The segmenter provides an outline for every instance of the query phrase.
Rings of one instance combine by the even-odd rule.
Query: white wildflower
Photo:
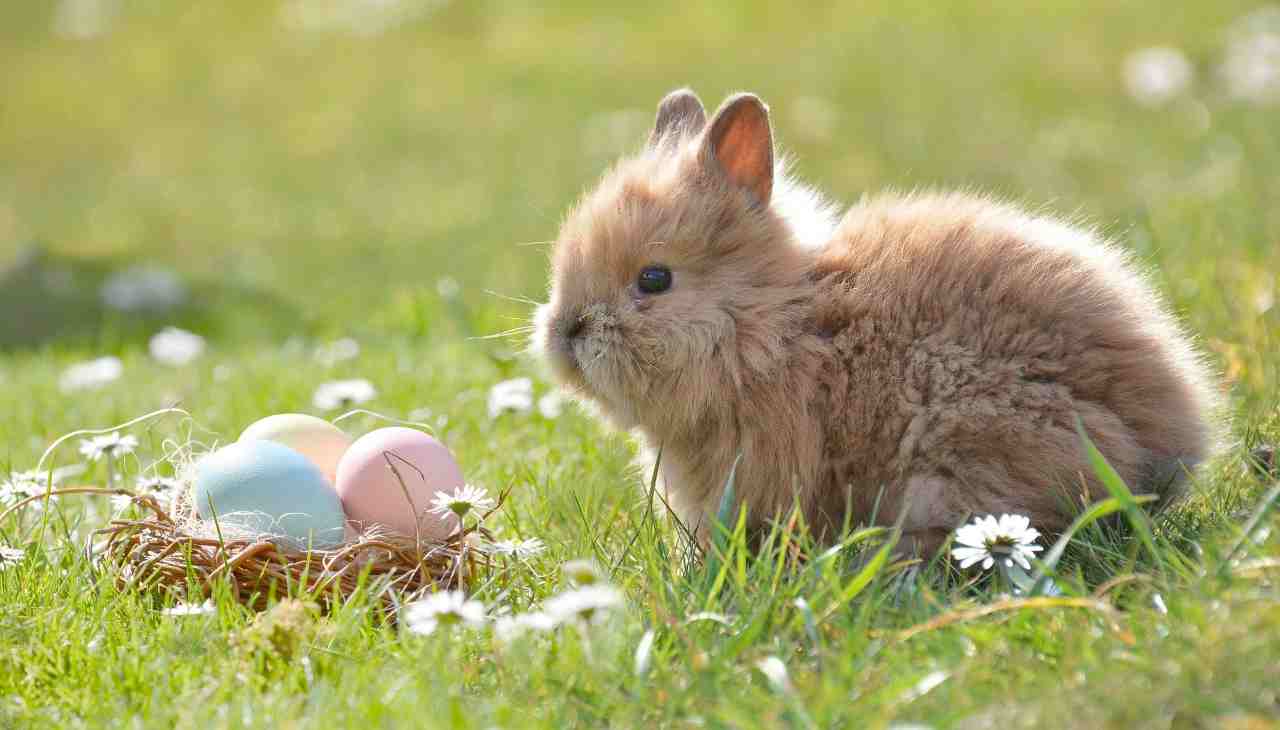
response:
[[[608,612],[622,606],[624,601],[622,592],[612,586],[604,584],[596,584],[568,590],[554,596],[546,601],[544,607],[545,612],[558,623],[562,623],[577,620],[589,623],[597,623],[603,620]]]
[[[117,457],[132,453],[139,443],[134,435],[121,435],[118,431],[108,434],[80,441],[79,452],[90,461],[97,461],[106,456]]]
[[[1261,22],[1244,24],[1232,34],[1227,46],[1225,56],[1219,71],[1228,92],[1234,98],[1255,103],[1265,103],[1280,99],[1280,22],[1270,25]]]
[[[648,674],[651,664],[652,649],[656,635],[654,629],[649,629],[642,636],[637,645],[633,660],[634,672],[636,676],[643,677]]]
[[[781,692],[789,692],[791,687],[787,669],[783,661],[776,656],[768,656],[756,662],[754,666],[775,690]]]
[[[177,491],[182,485],[181,481],[173,477],[159,476],[153,476],[149,477],[139,477],[135,483],[135,491],[142,494],[157,495],[169,494]]]
[[[113,514],[117,515],[123,512],[133,504],[133,499],[130,495],[122,494],[118,494],[110,496],[110,502]]]
[[[553,630],[557,626],[557,621],[545,612],[536,611],[512,616],[503,616],[496,619],[493,627],[495,636],[502,641],[509,641],[528,632],[545,632]]]
[[[732,628],[733,622],[731,618],[721,613],[706,611],[701,611],[689,615],[684,621],[685,625],[703,621],[718,623],[724,626]],[[798,602],[804,599],[797,599]]]
[[[999,559],[1007,568],[1015,562],[1024,569],[1030,569],[1029,559],[1037,552],[1043,550],[1043,546],[1034,544],[1040,533],[1035,529],[1030,527],[1029,518],[1021,515],[1002,514],[998,519],[991,515],[979,518],[955,531],[955,543],[959,546],[952,548],[952,557],[959,562],[961,570],[980,562],[983,570],[991,568]]]
[[[553,391],[544,395],[538,400],[537,404],[539,412],[543,417],[549,420],[553,420],[559,417],[563,411],[564,403],[564,398],[559,392]]]
[[[98,388],[120,378],[123,373],[123,364],[119,358],[112,356],[107,356],[71,365],[62,372],[59,381],[59,387],[65,393]]]
[[[180,367],[191,363],[202,355],[206,347],[206,340],[199,335],[176,327],[166,327],[150,339],[148,347],[151,357],[162,364],[175,367]]]
[[[494,500],[488,496],[485,489],[470,485],[462,485],[451,494],[441,491],[434,496],[429,513],[444,517],[450,514],[455,514],[461,519],[471,512],[485,512],[493,508],[495,504]]]
[[[453,299],[457,297],[461,290],[460,284],[454,279],[450,277],[443,277],[437,281],[436,286],[438,295],[443,299]]]
[[[359,342],[351,338],[342,338],[317,348],[315,359],[322,365],[330,367],[338,363],[356,358],[360,352]]]
[[[405,624],[410,631],[424,635],[433,633],[437,628],[458,625],[481,626],[486,622],[485,607],[479,601],[467,598],[461,591],[445,591],[432,594],[423,599],[408,604],[403,608]]]
[[[81,464],[40,472],[32,470],[11,473],[6,480],[0,483],[0,506],[8,506],[22,499],[45,494],[50,486],[55,487],[66,478],[83,473],[85,469]],[[52,499],[58,499],[55,495]]]
[[[595,561],[588,559],[577,559],[566,562],[562,567],[562,571],[567,579],[573,584],[579,586],[588,586],[603,582],[605,578],[603,571]]]
[[[377,389],[366,379],[350,379],[325,383],[317,388],[313,397],[313,404],[317,409],[326,410],[333,410],[361,404],[377,397]]]
[[[1161,594],[1157,593],[1152,593],[1151,600],[1154,607],[1161,615],[1168,615],[1168,608]]]
[[[86,40],[100,36],[109,30],[118,12],[118,0],[60,0],[54,13],[53,28],[54,33],[63,38],[74,40]]]
[[[950,674],[944,671],[935,670],[927,674],[920,679],[908,690],[901,696],[899,701],[905,704],[916,700],[932,691],[945,682],[950,678]]]
[[[222,383],[230,379],[234,374],[234,369],[226,364],[219,364],[214,367],[212,371],[212,375],[214,382]]]
[[[509,555],[519,560],[524,560],[540,553],[545,549],[545,545],[540,538],[530,538],[523,540],[502,540],[491,543],[488,548],[495,554],[502,555]]]
[[[292,30],[308,32],[339,32],[362,36],[374,36],[425,18],[447,4],[447,0],[288,0],[281,7],[279,13],[281,23]]]
[[[1124,62],[1124,81],[1130,96],[1138,103],[1149,106],[1159,106],[1179,96],[1188,88],[1193,78],[1193,70],[1190,62],[1180,50],[1172,47],[1153,47],[1131,52]]]
[[[217,609],[211,600],[207,600],[199,604],[192,604],[184,602],[179,602],[172,607],[164,609],[162,613],[167,616],[181,617],[213,614]]]
[[[0,573],[14,566],[23,560],[25,556],[25,551],[2,544],[0,544]]]
[[[126,312],[171,309],[183,304],[187,298],[187,290],[179,276],[171,270],[159,266],[147,264],[133,267],[117,272],[106,279],[100,290],[101,299],[110,308]]]
[[[488,413],[490,418],[496,418],[506,412],[524,413],[530,411],[534,405],[532,381],[529,377],[522,377],[496,383],[490,390],[488,400]]]
[[[13,472],[4,482],[0,483],[0,507],[7,507],[21,500],[44,491],[43,483],[34,470],[25,472]]]

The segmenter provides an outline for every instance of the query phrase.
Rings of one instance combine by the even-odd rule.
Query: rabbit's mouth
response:
[[[583,344],[586,338],[582,337],[582,328],[548,304],[538,306],[535,314],[536,336],[533,341],[534,347],[549,363],[555,375],[565,384],[590,395],[583,365],[585,355]]]
[[[614,410],[619,394],[618,374],[615,365],[618,330],[616,318],[601,305],[594,305],[577,311],[553,308],[550,304],[540,306],[535,316],[537,330],[536,345],[560,382],[581,395],[596,401],[607,410]]]

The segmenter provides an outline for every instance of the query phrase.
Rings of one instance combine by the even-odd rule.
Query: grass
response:
[[[420,637],[382,626],[358,601],[323,619],[291,606],[259,620],[219,596],[215,615],[166,617],[152,597],[118,590],[83,557],[84,537],[107,517],[106,500],[67,498],[48,519],[0,524],[0,541],[27,546],[25,559],[0,574],[0,726],[725,727],[1275,727],[1280,715],[1275,679],[1280,648],[1280,529],[1265,484],[1243,466],[1251,447],[1280,441],[1280,293],[1280,107],[1229,100],[1215,74],[1232,22],[1255,5],[1239,0],[1212,2],[817,2],[786,10],[767,3],[650,3],[607,15],[584,3],[448,3],[375,36],[288,25],[290,3],[233,2],[196,4],[124,2],[106,35],[77,41],[54,36],[50,3],[6,3],[0,10],[0,268],[0,455],[0,470],[31,468],[52,439],[78,428],[108,426],[177,401],[195,421],[168,418],[131,430],[143,441],[133,474],[171,439],[227,440],[264,414],[310,409],[317,384],[363,376],[380,391],[369,407],[400,418],[422,409],[476,483],[513,491],[494,523],[506,537],[541,537],[550,547],[528,565],[497,573],[478,594],[488,605],[527,610],[564,587],[558,566],[571,558],[594,557],[628,596],[626,608],[584,635],[571,630],[502,646],[485,633]],[[879,552],[890,534],[855,530],[835,552],[808,545],[798,527],[780,527],[758,553],[747,552],[732,520],[712,560],[687,566],[661,507],[650,511],[629,443],[572,408],[555,421],[533,414],[487,417],[487,388],[507,376],[533,375],[540,395],[550,388],[513,339],[474,339],[519,325],[545,289],[545,247],[561,212],[612,158],[641,139],[657,98],[686,83],[712,102],[741,87],[759,92],[774,108],[780,142],[797,157],[799,173],[845,202],[882,187],[975,187],[1093,222],[1131,247],[1224,374],[1235,443],[1199,477],[1191,498],[1148,525],[1131,509],[1082,526],[1056,569],[1063,596],[1011,605],[940,560],[910,570]],[[1160,109],[1137,105],[1124,92],[1121,67],[1128,51],[1165,43],[1185,49],[1198,74],[1189,94]],[[190,291],[189,305],[163,313],[125,315],[103,307],[94,293],[108,275],[139,262],[174,268]],[[209,338],[209,352],[189,368],[165,368],[146,357],[146,340],[163,325],[183,326]],[[57,382],[67,364],[109,353],[123,358],[125,377],[96,391],[65,394]],[[358,358],[322,365],[314,349],[346,335],[362,345]],[[771,656],[789,670],[783,685],[755,668]],[[444,277],[459,283],[456,298],[439,294]],[[82,479],[105,482],[101,463]]]

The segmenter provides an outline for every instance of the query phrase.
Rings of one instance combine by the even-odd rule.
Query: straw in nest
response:
[[[56,489],[24,499],[0,514],[0,523],[11,513],[32,502],[70,494],[127,496],[148,515],[138,519],[113,519],[108,526],[95,531],[88,550],[97,565],[113,572],[119,588],[171,594],[183,602],[210,595],[216,583],[226,582],[237,601],[256,610],[264,610],[271,598],[287,595],[308,595],[329,610],[343,603],[362,587],[392,621],[399,605],[435,591],[453,589],[468,591],[477,572],[490,566],[489,555],[474,536],[491,538],[479,523],[455,533],[442,542],[369,532],[331,549],[304,549],[272,535],[250,535],[232,526],[193,520],[189,502],[179,498],[168,508],[152,495],[138,495],[127,490],[85,486]],[[487,516],[500,507],[506,495],[502,494]]]

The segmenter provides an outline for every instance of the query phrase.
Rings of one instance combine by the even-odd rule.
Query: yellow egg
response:
[[[314,464],[332,485],[336,481],[337,464],[352,442],[351,437],[331,423],[313,416],[302,414],[277,414],[262,419],[248,426],[240,436],[239,441],[267,440],[287,446],[301,454]]]

